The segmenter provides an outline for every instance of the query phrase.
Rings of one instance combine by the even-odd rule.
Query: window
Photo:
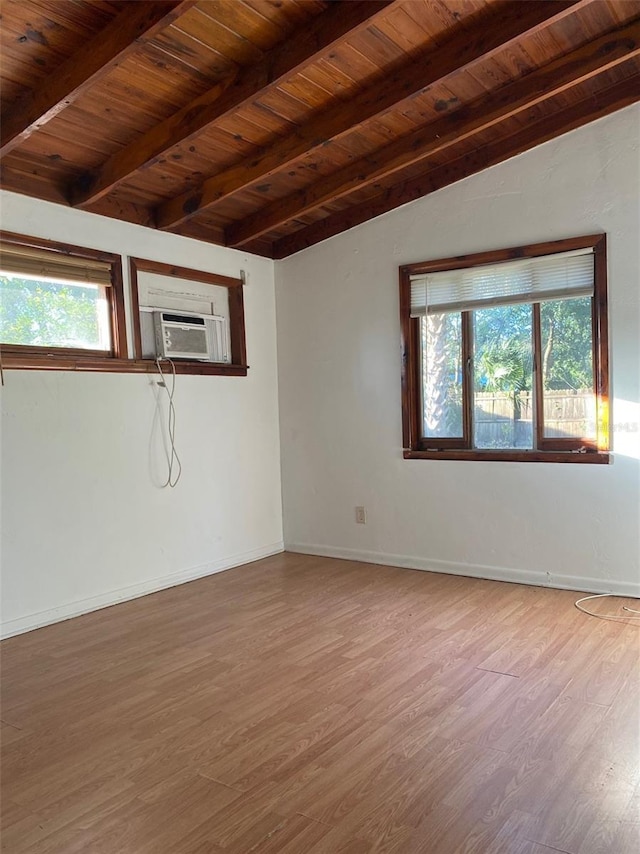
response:
[[[129,258],[135,361],[139,367],[154,370],[156,346],[153,315],[159,311],[175,312],[179,315],[192,314],[199,318],[201,323],[208,325],[210,321],[218,321],[212,334],[217,336],[218,342],[212,349],[214,361],[203,361],[175,356],[173,369],[178,373],[215,375],[246,376],[248,371],[246,349],[243,286],[244,288],[244,273],[237,279],[217,274],[140,258]]]
[[[402,379],[404,454],[406,458],[482,459],[524,461],[607,462],[609,445],[606,280],[606,235],[597,235],[400,267],[400,293],[403,355]]]
[[[85,367],[114,358],[127,358],[120,256],[88,249],[3,232],[0,241],[0,337],[4,367],[77,367],[80,361]]]

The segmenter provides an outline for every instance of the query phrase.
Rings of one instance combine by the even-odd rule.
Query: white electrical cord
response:
[[[615,615],[607,614],[601,614],[595,613],[581,606],[581,603],[586,601],[600,598],[617,596],[617,594],[606,593],[587,596],[581,598],[574,603],[577,609],[586,614],[603,619],[618,620],[622,620],[626,621],[633,620],[640,620],[640,611],[623,605],[622,610],[639,616],[629,616],[620,613]]]
[[[167,454],[169,467],[167,480],[162,484],[162,488],[170,487],[174,488],[180,479],[182,472],[182,465],[175,446],[176,412],[173,400],[175,391],[176,377],[176,371],[174,362],[170,359],[165,359],[170,363],[172,370],[172,382],[170,391],[165,376],[162,370],[160,357],[157,357],[156,363],[160,377],[159,386],[164,388],[168,397],[168,434],[171,446],[171,454]],[[174,478],[174,466],[177,466],[177,473]]]

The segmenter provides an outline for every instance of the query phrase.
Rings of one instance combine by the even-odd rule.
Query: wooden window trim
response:
[[[243,278],[237,279],[217,274],[130,256],[129,260],[134,339],[134,352],[135,362],[144,370],[157,371],[155,360],[142,358],[142,340],[141,335],[138,273],[143,272],[152,273],[180,279],[202,282],[227,288],[229,301],[229,321],[231,348],[231,364],[207,363],[198,361],[178,360],[174,363],[177,374],[193,374],[247,376],[248,366],[246,362],[246,341],[243,290]]]
[[[478,461],[580,463],[606,464],[610,462],[609,443],[609,380],[606,234],[596,234],[572,238],[400,266],[401,384],[403,439],[403,458],[408,459],[470,460]],[[471,426],[470,403],[463,407],[463,438],[435,440],[423,438],[420,390],[420,353],[419,318],[410,317],[410,279],[412,275],[471,267],[528,257],[537,257],[584,248],[594,248],[594,292],[592,308],[594,385],[597,413],[597,439],[552,439],[544,437],[542,377],[538,366],[534,370],[534,387],[536,427],[535,448],[531,450],[509,450],[478,449],[471,447]],[[468,327],[463,337],[464,393],[466,401],[471,401],[470,387],[471,376],[468,370],[471,312],[462,312],[462,323]],[[541,340],[539,304],[533,303],[533,330],[534,360],[539,363]]]
[[[141,271],[204,282],[229,288],[230,339],[232,360],[230,364],[183,361],[175,361],[176,374],[243,376],[247,375],[243,287],[243,280],[146,259],[130,258],[132,317],[134,337],[134,359],[128,358],[125,305],[121,255],[13,232],[0,231],[2,241],[18,245],[47,249],[58,253],[108,262],[111,266],[112,286],[106,289],[110,307],[112,348],[110,352],[76,348],[57,348],[22,345],[0,344],[1,368],[9,370],[58,370],[88,372],[141,373],[157,373],[155,360],[141,358],[141,346],[137,273]]]
[[[119,373],[157,373],[157,366],[154,360],[123,359],[77,356],[46,358],[32,354],[20,354],[16,356],[7,353],[3,346],[2,351],[2,369],[43,370],[60,370],[84,372]],[[247,376],[247,366],[198,362],[184,362],[176,365],[176,374]]]
[[[457,449],[433,450],[419,450],[403,449],[403,459],[455,460],[518,462],[543,462],[566,463],[604,464],[610,463],[610,453],[602,451],[584,453],[572,451],[553,451],[531,450],[530,451],[465,449]]]
[[[122,271],[122,257],[117,254],[12,232],[0,231],[0,240],[5,243],[21,246],[45,249],[54,253],[106,262],[111,267],[111,286],[105,289],[109,305],[111,329],[111,351],[107,351],[78,348],[59,348],[9,344],[0,344],[3,369],[14,369],[105,370],[100,365],[108,364],[110,370],[117,363],[128,358],[127,345],[124,294]]]

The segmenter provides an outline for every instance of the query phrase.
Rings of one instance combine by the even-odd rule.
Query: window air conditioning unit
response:
[[[154,316],[157,355],[164,358],[196,360],[214,362],[229,362],[225,317],[216,315],[198,315],[161,311],[155,311]]]

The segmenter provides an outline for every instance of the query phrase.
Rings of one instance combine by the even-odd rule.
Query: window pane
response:
[[[544,436],[550,438],[596,438],[596,406],[594,390],[591,298],[582,298],[542,302],[540,306],[543,386],[544,402]]]
[[[423,433],[424,437],[443,438],[461,438],[463,434],[462,393],[462,349],[461,316],[458,312],[445,314],[430,314],[420,319],[423,420]]]
[[[111,346],[109,308],[104,288],[94,285],[78,285],[44,281],[0,273],[0,341],[6,344],[93,349],[108,351]]]
[[[533,386],[532,355],[532,304],[519,304],[473,311],[474,363],[474,447],[489,449],[533,449],[532,392]]]

